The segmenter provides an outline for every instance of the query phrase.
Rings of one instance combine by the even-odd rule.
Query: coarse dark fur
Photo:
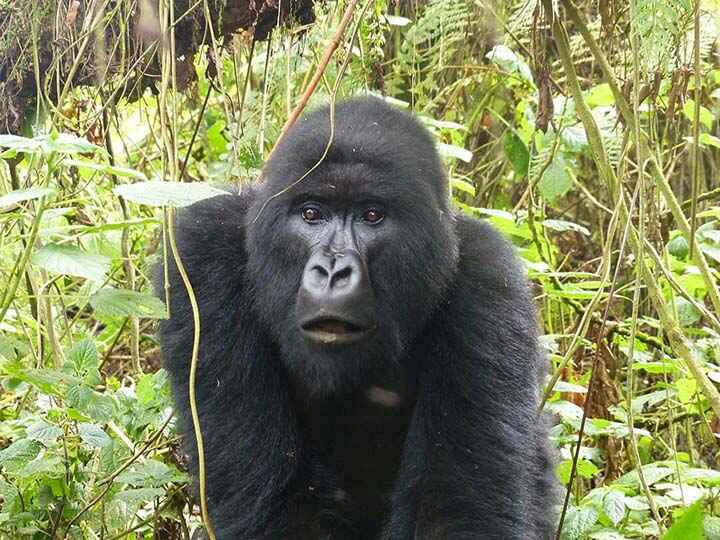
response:
[[[523,271],[510,246],[487,223],[458,214],[451,208],[447,180],[430,135],[413,117],[371,97],[342,102],[335,109],[334,136],[328,155],[312,173],[298,182],[321,158],[331,134],[329,107],[309,115],[293,127],[264,168],[264,182],[236,193],[204,200],[181,212],[176,227],[179,250],[200,305],[201,335],[196,392],[205,448],[210,518],[219,539],[282,538],[385,539],[537,539],[550,537],[553,524],[551,462],[546,445],[546,430],[536,412],[541,359],[536,338],[536,316]],[[298,298],[309,272],[326,272],[306,265],[313,256],[332,257],[349,246],[359,262],[352,272],[368,277],[360,296],[343,305],[344,314],[363,308],[372,319],[372,331],[361,340],[339,345],[309,339],[298,321],[305,309]],[[188,384],[193,328],[189,298],[174,264],[169,267],[171,317],[160,326],[164,362],[172,380],[181,427],[193,472],[197,471],[195,439],[188,405]],[[378,224],[351,217],[368,207],[381,208],[384,218]],[[327,219],[307,221],[307,200],[327,211]]]

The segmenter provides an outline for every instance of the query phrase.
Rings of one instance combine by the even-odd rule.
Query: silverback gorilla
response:
[[[205,446],[209,515],[219,539],[537,539],[551,536],[552,477],[545,430],[536,413],[540,356],[536,340],[536,318],[523,270],[506,242],[486,223],[458,214],[451,208],[447,179],[430,134],[411,116],[375,98],[360,98],[337,104],[332,130],[330,108],[318,110],[296,123],[265,164],[263,182],[235,193],[205,200],[180,213],[176,227],[178,248],[199,302],[201,333],[196,393]],[[170,265],[171,317],[160,326],[164,363],[171,376],[182,433],[193,471],[197,472],[197,453],[187,397],[193,330],[191,303],[176,268]]]

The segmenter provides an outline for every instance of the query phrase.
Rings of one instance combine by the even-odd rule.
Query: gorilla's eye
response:
[[[320,210],[315,207],[309,206],[302,209],[302,216],[305,221],[310,222],[314,222],[319,221],[322,217]]]
[[[365,211],[362,216],[362,221],[372,224],[379,223],[384,218],[384,214],[380,210],[372,208]]]

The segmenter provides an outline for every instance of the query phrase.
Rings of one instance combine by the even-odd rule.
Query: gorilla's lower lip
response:
[[[371,328],[361,326],[352,322],[335,318],[321,318],[306,322],[301,325],[301,329],[304,335],[313,341],[325,344],[342,344],[349,343],[361,340],[370,332]]]

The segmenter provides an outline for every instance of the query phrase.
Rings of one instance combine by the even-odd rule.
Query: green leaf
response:
[[[526,62],[522,59],[513,51],[509,48],[503,45],[497,45],[487,53],[485,57],[505,71],[518,74],[528,82],[533,83],[532,73]]]
[[[127,177],[142,180],[147,180],[147,177],[142,173],[133,169],[109,165],[90,161],[78,160],[65,160],[62,165],[69,166],[73,166],[82,169],[86,169],[102,173],[119,177]]]
[[[63,430],[56,426],[48,423],[42,420],[39,420],[29,425],[26,430],[26,438],[37,441],[47,446],[55,442],[63,434]]]
[[[560,536],[561,540],[579,540],[590,530],[597,521],[599,516],[597,511],[591,507],[585,507],[581,508],[575,507],[569,507]]]
[[[687,240],[681,235],[678,235],[667,243],[667,248],[670,254],[677,258],[681,260],[685,260],[689,252],[689,248]]]
[[[160,206],[181,207],[188,206],[202,200],[222,195],[227,196],[232,195],[227,192],[213,187],[205,183],[188,183],[178,182],[148,181],[131,184],[125,184],[117,186],[113,189],[114,193],[130,201],[151,206]]]
[[[112,441],[99,425],[88,423],[80,423],[78,426],[78,431],[82,441],[91,446],[98,448],[102,448],[111,444],[112,444]]]
[[[576,470],[576,476],[584,478],[591,478],[601,471],[596,465],[589,461],[584,459],[578,459]],[[556,468],[556,474],[563,485],[567,485],[570,480],[570,475],[572,471],[572,459],[568,459],[560,463]]]
[[[52,134],[34,138],[41,142],[43,151],[47,153],[53,152],[65,154],[79,154],[94,153],[103,150],[98,146],[91,143],[85,139],[69,133],[59,133],[61,134],[52,133]]]
[[[674,473],[674,469],[661,465],[649,464],[642,467],[644,477],[648,486],[670,476]],[[621,476],[616,482],[620,485],[632,485],[636,487],[640,486],[639,476],[637,470],[633,470]]]
[[[677,396],[679,401],[684,404],[690,403],[694,397],[696,393],[697,389],[697,384],[695,379],[689,378],[681,378],[675,381],[675,385],[677,392]]]
[[[705,539],[703,527],[703,516],[702,501],[697,501],[685,510],[682,516],[677,520],[673,524],[663,537],[663,540],[701,540]]]
[[[566,168],[570,165],[562,155],[556,155],[545,171],[538,185],[541,195],[550,202],[552,202],[566,194],[572,186],[572,178]]]
[[[61,478],[65,473],[65,469],[59,456],[54,456],[40,455],[16,472],[17,478],[45,480],[49,478]]]
[[[171,482],[180,482],[188,480],[186,476],[175,469],[157,460],[150,459],[146,461],[135,465],[129,470],[120,474],[115,480],[118,483],[128,484],[139,487],[160,487]]]
[[[0,209],[11,207],[21,202],[40,198],[54,194],[56,190],[52,188],[47,188],[36,187],[23,190],[18,190],[10,192],[0,197]]]
[[[108,420],[112,417],[114,403],[113,398],[109,395],[100,393],[93,390],[84,384],[77,384],[69,387],[66,394],[67,403],[71,407],[98,422],[104,422]]]
[[[503,139],[503,147],[505,154],[513,167],[513,169],[518,176],[525,177],[528,173],[530,155],[526,144],[522,141],[518,135],[508,130]]]
[[[34,459],[42,449],[42,445],[37,441],[25,438],[14,442],[0,452],[0,466],[6,469],[14,470],[18,470]]]
[[[452,188],[458,191],[466,193],[474,197],[475,195],[475,188],[471,183],[461,179],[455,178],[451,178],[451,181],[450,181]]]
[[[700,145],[705,146],[710,146],[720,148],[720,138],[709,134],[710,133],[701,133],[699,136]],[[688,141],[691,142],[693,141],[693,137],[687,137]]]
[[[547,228],[555,230],[560,232],[569,231],[577,232],[582,234],[586,236],[590,236],[590,231],[584,226],[568,221],[551,219],[547,219],[542,221],[543,226]]]
[[[38,150],[41,145],[39,141],[34,139],[8,134],[0,134],[0,146],[14,151],[15,153],[20,152],[25,152],[32,153]]]
[[[98,352],[93,341],[86,338],[76,343],[67,356],[67,363],[72,369],[74,374],[83,379],[88,384],[92,385],[100,383],[98,370],[99,364],[99,357]]]
[[[700,122],[703,126],[709,130],[713,129],[712,128],[713,118],[711,111],[704,107],[700,105]],[[694,121],[694,117],[695,101],[692,99],[687,99],[683,107],[683,112],[686,117],[692,122]]]
[[[63,397],[69,385],[76,384],[80,382],[77,378],[67,373],[47,368],[40,369],[26,368],[18,362],[7,362],[2,365],[3,372],[13,378],[18,379],[34,386],[45,394]]]
[[[160,497],[166,492],[160,488],[140,488],[138,489],[130,489],[117,493],[112,500],[122,502],[126,504],[131,508],[135,508],[143,504],[151,501],[158,497]]]
[[[388,14],[383,14],[382,17],[384,18],[388,25],[393,26],[401,26],[399,27],[405,26],[411,23],[411,19],[405,17],[392,15]]]
[[[35,264],[51,272],[85,278],[93,281],[100,282],[104,281],[107,272],[110,266],[110,259],[104,255],[87,253],[73,245],[47,244],[34,253],[32,260]]]
[[[600,83],[602,84],[593,85],[591,89],[586,94],[585,100],[587,105],[591,108],[599,106],[609,106],[615,104],[614,96],[608,83]]]
[[[135,316],[144,318],[159,319],[167,318],[167,314],[164,302],[150,294],[123,289],[115,289],[110,287],[106,287],[99,290],[96,294],[91,297],[90,302],[94,309],[100,314],[110,316]]]
[[[626,510],[625,499],[623,492],[611,490],[605,496],[602,503],[603,511],[615,526],[625,517]]]
[[[473,156],[472,152],[466,149],[459,146],[441,143],[437,143],[437,147],[439,154],[443,157],[447,157],[459,159],[467,163],[471,161]]]
[[[689,301],[686,298],[677,296],[674,301],[679,323],[683,326],[690,326],[701,320],[701,314],[697,308]]]
[[[704,520],[704,532],[707,540],[720,540],[720,517],[712,516],[706,516]]]

